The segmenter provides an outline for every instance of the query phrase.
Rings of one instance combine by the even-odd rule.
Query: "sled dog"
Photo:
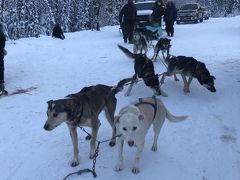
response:
[[[152,31],[145,28],[139,28],[141,32],[146,38],[148,45],[148,47],[152,47],[153,46],[152,41],[154,40],[158,40],[158,36],[159,36],[158,34],[158,30]]]
[[[131,77],[130,79],[122,79],[115,88],[114,87],[101,84],[95,86],[85,87],[79,92],[75,94],[68,95],[65,99],[53,100],[48,101],[47,115],[48,117],[44,127],[45,130],[50,131],[52,130],[64,122],[66,123],[69,129],[72,142],[73,146],[73,159],[71,162],[71,166],[77,166],[79,163],[79,159],[78,154],[79,152],[78,147],[78,143],[77,126],[86,126],[91,127],[92,130],[90,146],[90,152],[89,157],[93,159],[95,152],[97,135],[100,124],[99,118],[98,117],[101,111],[104,110],[106,117],[112,128],[112,137],[115,137],[114,114],[116,106],[117,100],[115,95],[122,90],[125,83],[131,81]],[[108,144],[111,146],[115,146],[115,138]]]
[[[141,31],[140,29],[135,29],[133,35],[133,51],[136,55],[139,51],[139,53],[143,53],[143,51],[145,55],[146,54],[148,50],[148,43],[146,37]]]
[[[132,170],[133,173],[140,173],[139,161],[144,147],[145,137],[151,125],[153,124],[154,136],[152,147],[152,151],[157,151],[157,142],[160,131],[165,120],[165,118],[173,122],[177,122],[185,120],[188,116],[175,116],[170,113],[160,99],[158,99],[155,97],[148,98],[144,98],[140,99],[121,109],[119,113],[115,118],[116,133],[122,136],[117,138],[118,156],[118,160],[114,170],[118,171],[122,171],[124,163],[123,162],[123,147],[124,141],[131,147],[136,146],[136,152]]]
[[[160,82],[163,83],[166,76],[170,76],[174,74],[174,73],[179,74],[181,74],[184,84],[184,89],[183,89],[185,93],[189,93],[190,92],[189,87],[193,78],[196,78],[200,84],[212,92],[216,92],[216,90],[214,86],[214,81],[216,78],[210,74],[205,64],[199,61],[198,61],[192,57],[180,56],[168,56],[165,61],[168,66],[167,70],[168,71],[164,73]],[[187,77],[189,77],[188,79],[187,81]]]
[[[135,74],[133,75],[131,83],[125,95],[128,97],[132,89],[134,82],[137,82],[138,78],[142,78],[146,86],[150,87],[153,91],[155,95],[158,95],[167,96],[167,94],[163,92],[160,88],[159,83],[158,76],[156,73],[155,75],[153,63],[145,54],[134,54],[127,49],[119,45],[118,46],[123,52],[126,56],[132,59],[134,59],[134,68]]]
[[[154,49],[154,55],[152,59],[155,62],[157,59],[157,57],[160,51],[162,51],[163,58],[165,59],[169,54],[170,49],[171,45],[171,39],[165,38],[160,38],[157,43]],[[164,52],[165,53],[167,54],[165,58],[165,56]]]

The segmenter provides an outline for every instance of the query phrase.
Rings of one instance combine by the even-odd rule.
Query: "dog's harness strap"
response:
[[[155,96],[151,97],[154,99],[154,104],[149,102],[145,102],[144,103],[143,98],[139,98],[139,102],[133,105],[138,106],[142,104],[146,104],[152,106],[154,109],[154,114],[152,122],[153,121],[154,121],[156,115],[157,109],[157,101]]]
[[[83,104],[81,104],[81,110],[79,114],[77,114],[78,118],[77,116],[76,121],[73,117],[73,122],[75,126],[78,126],[80,123],[83,113]],[[75,113],[77,112],[72,112]],[[78,115],[79,115],[79,116],[78,117]]]

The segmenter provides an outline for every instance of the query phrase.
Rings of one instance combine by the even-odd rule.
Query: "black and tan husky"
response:
[[[180,56],[168,56],[165,60],[166,64],[168,65],[167,70],[168,71],[164,73],[162,78],[160,82],[162,83],[160,84],[164,83],[165,76],[170,76],[174,74],[181,74],[184,84],[184,90],[185,94],[190,92],[189,87],[191,82],[193,78],[196,78],[200,84],[212,92],[216,92],[216,90],[214,86],[214,81],[216,78],[210,74],[210,73],[203,62],[198,61],[192,57]],[[187,77],[189,77],[188,79],[187,81]]]
[[[160,38],[157,43],[154,49],[154,55],[152,59],[155,62],[157,59],[157,57],[160,51],[162,51],[163,58],[165,59],[169,54],[170,49],[171,45],[171,39],[165,38]]]
[[[84,87],[80,92],[66,96],[66,98],[57,100],[51,100],[46,103],[48,103],[47,114],[48,118],[44,126],[44,130],[50,131],[52,130],[64,122],[68,125],[73,145],[73,150],[74,154],[73,159],[71,162],[71,166],[77,166],[79,163],[79,159],[78,154],[79,152],[78,147],[78,143],[77,126],[87,126],[92,128],[91,140],[90,145],[90,153],[89,157],[93,159],[95,151],[97,134],[100,124],[99,118],[98,117],[101,111],[104,110],[106,117],[112,128],[112,141],[108,144],[111,146],[115,146],[115,136],[114,113],[116,108],[117,100],[115,95],[123,89],[124,84],[131,81],[131,77],[130,79],[122,79],[114,89],[114,87],[101,84],[95,85],[97,86]]]

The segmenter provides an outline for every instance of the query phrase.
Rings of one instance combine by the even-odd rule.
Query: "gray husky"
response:
[[[138,29],[137,28],[134,32],[133,37],[133,50],[134,54],[141,53],[142,55],[144,51],[144,54],[146,54],[148,50],[148,43],[145,35]]]
[[[101,111],[104,110],[106,117],[112,128],[112,141],[108,144],[111,146],[115,145],[115,138],[114,114],[116,107],[117,100],[115,95],[122,90],[125,83],[129,82],[131,79],[122,79],[114,89],[112,86],[103,85],[101,84],[94,86],[86,87],[76,94],[72,94],[68,95],[65,99],[53,100],[48,101],[47,114],[48,118],[44,126],[44,130],[51,131],[65,121],[68,126],[73,144],[73,150],[74,156],[71,162],[71,166],[77,166],[79,163],[79,159],[78,154],[79,152],[78,147],[78,143],[77,126],[87,126],[92,128],[91,140],[90,145],[90,153],[89,157],[93,158],[95,154],[96,142],[97,135],[100,124],[99,118],[98,117]]]

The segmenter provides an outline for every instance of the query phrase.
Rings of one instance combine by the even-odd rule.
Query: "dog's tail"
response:
[[[123,90],[125,85],[127,85],[125,84],[133,80],[132,79],[132,78],[126,78],[118,82],[117,86],[116,86],[112,88],[112,92],[114,95]]]
[[[165,111],[167,111],[166,114],[167,119],[172,122],[179,122],[184,120],[187,119],[188,116],[175,116],[172,114],[167,110]]]
[[[135,58],[141,57],[144,55],[142,54],[135,54],[131,52],[126,48],[120,45],[117,46],[123,51],[123,52],[126,56],[132,59],[137,59]]]

